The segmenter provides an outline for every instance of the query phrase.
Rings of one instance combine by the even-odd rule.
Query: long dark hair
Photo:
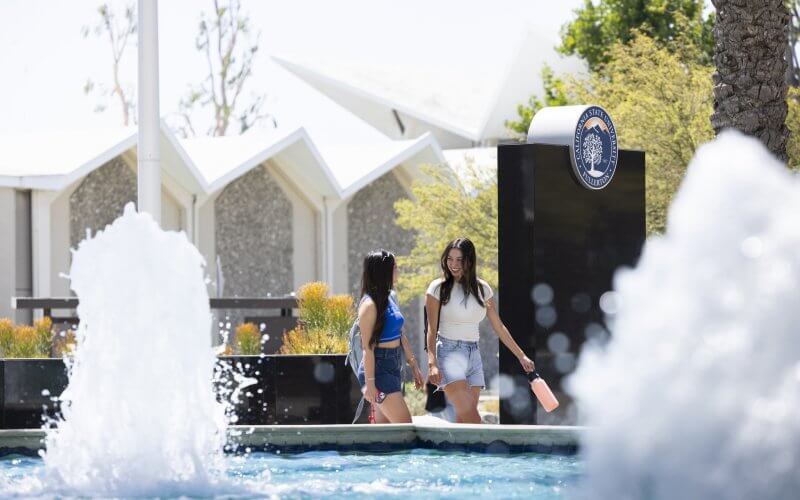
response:
[[[395,264],[395,255],[383,249],[371,252],[364,258],[361,285],[361,296],[369,295],[377,307],[377,315],[373,333],[368,344],[371,349],[377,344],[386,321],[386,313],[389,303],[389,297],[393,284],[393,276]]]
[[[447,304],[450,299],[452,289],[455,284],[455,280],[447,265],[447,260],[450,250],[455,249],[459,249],[462,253],[462,277],[461,284],[463,288],[466,300],[468,300],[470,295],[473,295],[481,306],[485,307],[483,299],[483,289],[478,282],[476,272],[476,264],[477,258],[474,244],[467,238],[457,238],[449,243],[442,254],[440,262],[444,277],[444,280],[441,285],[440,294],[442,305]]]

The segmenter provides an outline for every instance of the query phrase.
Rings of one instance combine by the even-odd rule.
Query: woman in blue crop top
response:
[[[358,318],[364,352],[358,372],[358,378],[367,401],[374,405],[376,423],[411,423],[410,413],[401,393],[401,356],[405,352],[408,364],[412,368],[417,389],[423,387],[423,379],[407,339],[403,334],[404,319],[392,290],[397,278],[397,271],[394,255],[389,252],[383,250],[370,253],[365,259],[362,276],[362,297],[358,311]],[[381,400],[378,396],[380,392],[386,396]]]

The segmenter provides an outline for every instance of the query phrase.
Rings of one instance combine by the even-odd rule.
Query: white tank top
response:
[[[450,340],[459,340],[475,342],[479,340],[479,324],[486,316],[486,307],[480,305],[473,295],[465,296],[463,288],[460,284],[454,284],[448,303],[442,305],[439,321],[439,335]],[[445,280],[440,278],[431,282],[426,293],[439,301],[440,284]],[[478,278],[478,283],[482,288],[484,305],[488,299],[493,297],[492,288],[484,281]]]

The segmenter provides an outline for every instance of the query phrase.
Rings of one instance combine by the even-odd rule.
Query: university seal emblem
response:
[[[618,157],[618,148],[616,130],[611,119],[604,109],[598,106],[590,106],[581,113],[575,128],[574,138],[570,148],[572,165],[577,178],[586,188],[597,190],[602,189],[609,184],[616,170]]]

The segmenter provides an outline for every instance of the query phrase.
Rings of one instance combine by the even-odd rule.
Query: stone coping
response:
[[[388,452],[418,448],[433,449],[447,451],[475,451],[491,453],[507,453],[530,452],[565,454],[576,454],[584,427],[572,426],[463,424],[386,424],[381,425],[359,424],[353,425],[343,424],[339,425],[285,425],[263,426],[229,426],[229,452],[263,451],[282,453],[296,453],[329,450],[343,451]],[[44,449],[44,431],[39,429],[0,430],[0,457],[17,454],[36,456],[39,450]]]

